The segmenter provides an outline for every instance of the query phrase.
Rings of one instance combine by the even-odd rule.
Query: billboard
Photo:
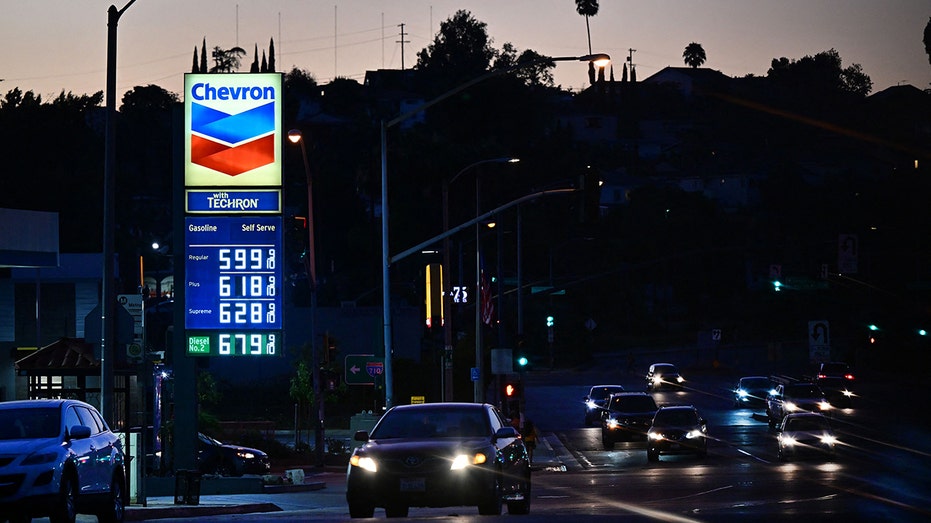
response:
[[[184,97],[185,119],[184,139],[185,155],[184,165],[185,187],[254,187],[258,186],[281,187],[281,163],[282,133],[280,127],[283,98],[281,74],[277,73],[251,74],[186,74]]]

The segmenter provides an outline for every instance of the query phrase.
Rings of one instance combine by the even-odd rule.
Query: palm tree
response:
[[[592,54],[592,50],[590,33],[589,22],[589,17],[597,15],[599,9],[598,0],[575,0],[577,13],[585,17],[588,41],[589,54]]]
[[[684,63],[695,69],[705,63],[706,59],[706,54],[700,43],[692,42],[686,46],[683,55]]]

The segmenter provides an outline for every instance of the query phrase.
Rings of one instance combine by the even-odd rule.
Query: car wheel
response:
[[[99,523],[123,523],[125,516],[125,506],[123,482],[119,476],[115,476],[111,484],[110,495],[106,503],[97,514]]]
[[[524,515],[529,514],[531,501],[531,485],[530,472],[528,470],[523,481],[521,482],[520,493],[523,497],[523,500],[509,501],[507,504],[509,514],[514,515]]]
[[[385,507],[386,518],[398,518],[407,517],[409,512],[409,507],[404,505],[390,505]]]
[[[647,452],[647,456],[648,462],[653,463],[658,462],[659,460],[659,453],[655,451],[648,449]]]
[[[375,516],[375,507],[366,503],[357,503],[349,502],[349,517],[354,518],[369,518]]]
[[[62,477],[59,495],[53,506],[49,517],[50,523],[75,523],[76,517],[76,488],[72,473],[66,472]]]
[[[604,435],[602,437],[602,441],[604,450],[613,450],[615,445],[615,443],[611,437]]]
[[[488,493],[484,497],[478,506],[479,515],[500,515],[502,510],[502,505],[500,489],[500,479],[497,475],[495,478],[494,484]]]

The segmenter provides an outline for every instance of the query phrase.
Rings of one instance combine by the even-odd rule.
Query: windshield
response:
[[[491,432],[483,409],[477,408],[470,408],[452,409],[445,407],[439,408],[398,409],[387,413],[371,434],[372,439],[407,438],[479,437],[489,436]]]
[[[791,418],[786,421],[786,426],[785,430],[790,431],[815,431],[828,430],[829,426],[826,419],[822,418],[805,416],[804,418]]]
[[[630,396],[618,396],[613,398],[610,405],[611,410],[623,412],[641,412],[654,411],[658,408],[652,396],[646,395],[632,395]]]
[[[769,380],[764,378],[753,378],[751,379],[742,379],[740,382],[740,388],[746,389],[761,390],[767,390],[771,388],[771,384]]]
[[[818,399],[824,397],[821,391],[818,387],[811,385],[800,385],[798,386],[787,387],[785,395],[791,398],[799,398]]]
[[[623,387],[619,386],[605,386],[601,387],[593,387],[588,397],[593,400],[602,400],[607,398],[611,394],[624,391]]]
[[[678,372],[676,367],[672,365],[655,365],[654,368],[654,374],[664,375],[665,374],[677,374]]]
[[[51,408],[45,407],[37,407],[35,408],[28,408],[6,409],[0,410],[0,440],[53,438],[60,436],[60,410],[56,407]]]
[[[654,419],[653,425],[670,426],[693,426],[698,425],[698,419],[697,414],[694,410],[688,409],[672,409],[668,410],[662,410],[658,411]]]

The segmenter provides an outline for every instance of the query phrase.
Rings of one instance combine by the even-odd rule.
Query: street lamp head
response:
[[[288,131],[288,138],[290,142],[296,144],[302,141],[302,132],[297,129],[293,129]]]
[[[611,59],[609,55],[605,53],[596,53],[579,57],[579,61],[588,62],[593,62],[595,66],[600,68],[605,67],[609,64]]]

